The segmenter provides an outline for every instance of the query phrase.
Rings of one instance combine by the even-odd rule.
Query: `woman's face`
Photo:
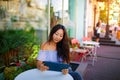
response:
[[[56,31],[53,35],[53,41],[56,43],[60,42],[63,38],[64,33],[62,29],[60,29]]]

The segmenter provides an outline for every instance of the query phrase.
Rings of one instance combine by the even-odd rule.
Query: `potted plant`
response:
[[[26,52],[27,51],[30,50],[34,43],[36,38],[35,39],[34,30],[32,29],[28,30],[24,29],[26,30],[12,30],[0,31],[0,36],[1,34],[0,39],[0,43],[1,41],[0,46],[0,56],[4,56],[2,57],[4,60],[4,65],[9,66],[10,65],[10,61],[13,56],[17,58],[17,62],[19,59],[19,54],[23,52],[20,52],[20,49],[22,51],[26,49],[27,48]]]

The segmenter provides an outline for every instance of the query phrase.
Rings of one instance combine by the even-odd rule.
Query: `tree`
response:
[[[101,20],[106,23],[107,23],[107,21],[106,17],[107,17],[106,13],[106,9],[102,10],[100,12],[100,20]]]

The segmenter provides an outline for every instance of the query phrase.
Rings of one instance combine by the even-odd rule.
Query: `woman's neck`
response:
[[[51,41],[49,43],[49,48],[51,49],[55,49],[56,51],[56,46],[57,44],[55,42]]]
[[[49,44],[53,46],[56,46],[56,43],[54,41],[50,41]]]

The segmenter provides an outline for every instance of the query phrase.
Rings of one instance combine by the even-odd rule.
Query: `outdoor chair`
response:
[[[101,47],[99,46],[99,42],[92,41],[90,38],[83,37],[82,41],[83,39],[83,45],[85,49],[88,49],[88,54],[86,55],[90,55],[90,56],[92,59],[92,65],[94,65],[94,61],[97,60],[97,54],[96,53],[97,47]]]
[[[87,50],[87,52],[84,56],[86,60],[87,55],[88,56],[93,57],[93,54],[95,47],[94,45],[83,45],[82,47]],[[82,43],[84,41],[92,41],[91,38],[87,37],[83,37],[82,39]]]

